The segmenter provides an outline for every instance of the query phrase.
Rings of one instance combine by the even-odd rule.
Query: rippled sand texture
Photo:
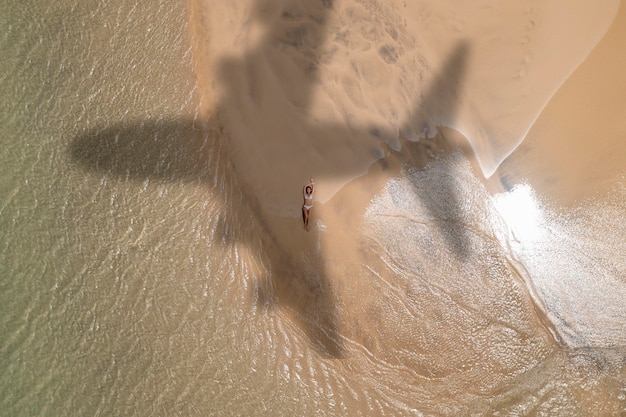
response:
[[[561,201],[531,163],[534,145],[552,143],[535,131],[516,149],[532,125],[545,127],[562,108],[553,94],[608,30],[618,3],[527,2],[519,6],[488,2],[464,6],[445,1],[189,1],[186,6],[169,2],[98,1],[41,3],[9,0],[1,16],[0,115],[0,415],[11,416],[121,415],[125,416],[488,415],[619,415],[626,410],[626,353],[624,349],[624,225],[624,183],[618,162],[605,172],[607,188],[599,199]],[[318,185],[311,232],[301,230],[301,186],[313,174]]]

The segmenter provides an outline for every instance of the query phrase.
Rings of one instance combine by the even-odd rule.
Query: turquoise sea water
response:
[[[607,240],[588,232],[590,223],[606,236],[624,229],[611,224],[623,211],[623,190],[617,192],[618,200],[580,213],[541,218],[543,230],[551,230],[550,238],[530,248],[510,237],[490,197],[460,153],[452,153],[388,182],[364,214],[361,248],[368,263],[352,264],[339,253],[324,256],[325,230],[313,232],[307,251],[284,250],[268,225],[253,210],[215,132],[198,128],[195,99],[196,89],[186,8],[181,4],[162,1],[59,1],[47,4],[29,0],[3,0],[0,31],[0,416],[412,415],[590,415],[618,415],[626,410],[626,368],[620,292],[610,293],[624,283],[624,262],[615,255],[624,246],[617,233]],[[604,296],[605,311],[583,301],[587,287]],[[600,333],[586,328],[604,312],[611,316]],[[283,221],[299,230],[298,218]],[[560,275],[572,262],[578,269]],[[454,198],[440,190],[455,190]],[[559,278],[566,288],[552,285]]]

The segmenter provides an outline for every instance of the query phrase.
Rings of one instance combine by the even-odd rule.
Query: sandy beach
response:
[[[494,177],[509,187],[522,181],[526,181],[547,198],[568,206],[576,205],[588,200],[605,200],[617,185],[623,184],[626,170],[626,123],[621,115],[622,109],[626,108],[626,82],[622,76],[626,67],[626,57],[620,51],[626,31],[626,5],[622,2],[615,18],[606,34],[581,65],[576,68],[550,100],[528,132],[520,146],[502,165]]]
[[[517,346],[499,364],[503,381],[543,362],[565,347],[568,329],[559,329],[551,322],[559,312],[544,304],[545,287],[535,289],[522,265],[493,276],[481,291],[512,295],[510,307],[515,336],[488,330],[460,349],[458,342],[469,323],[449,319],[438,345],[451,352],[458,349],[456,365],[450,365],[450,356],[433,356],[435,347],[418,338],[425,353],[420,359],[397,356],[418,341],[404,329],[392,326],[403,314],[384,311],[375,283],[362,279],[374,270],[383,281],[397,281],[402,268],[427,269],[397,261],[405,255],[392,249],[390,230],[395,230],[408,252],[430,250],[403,232],[411,229],[410,222],[430,222],[430,216],[449,218],[469,229],[483,229],[482,219],[472,218],[486,208],[474,205],[477,195],[460,192],[462,181],[478,184],[493,195],[512,190],[517,185],[530,184],[546,204],[570,206],[592,196],[601,200],[624,181],[625,166],[623,77],[624,61],[619,54],[626,25],[624,6],[615,1],[594,5],[579,1],[574,8],[569,2],[506,4],[487,2],[459,5],[453,2],[374,2],[370,1],[304,2],[233,2],[226,6],[209,1],[191,2],[192,35],[197,73],[207,125],[218,125],[235,168],[270,238],[263,245],[273,272],[264,296],[266,303],[284,306],[283,315],[306,332],[323,357],[342,358],[356,346],[376,358],[431,376],[441,373],[458,379],[453,386],[474,386],[487,393],[501,380],[479,365],[463,377],[457,372],[479,349],[489,358],[497,356],[493,343]],[[460,232],[441,222],[431,236],[442,234],[443,243],[435,243],[431,255],[473,259],[475,234]],[[300,220],[301,186],[313,175],[318,185],[311,233],[303,233]],[[465,299],[463,287],[444,279],[452,304],[468,303],[493,319],[501,313],[491,309],[492,298]],[[427,323],[434,313],[456,318],[461,312],[424,297],[424,305],[405,320],[422,315]],[[396,191],[408,186],[424,194],[407,214],[402,207],[413,198]],[[371,255],[380,251],[391,257],[376,267]],[[471,281],[472,269],[464,267],[460,275]],[[379,231],[371,222],[381,222],[388,229]],[[396,226],[388,217],[405,218]],[[448,178],[447,169],[455,171],[458,178]],[[506,365],[511,357],[517,357],[515,366]],[[390,328],[404,336],[391,337]],[[451,162],[461,155],[464,163]],[[499,254],[489,261],[499,264]]]
[[[622,124],[616,109],[622,108],[619,77],[623,64],[621,55],[614,52],[621,42],[623,11],[612,1],[599,8],[582,4],[575,8],[554,4],[454,6],[444,2],[435,6],[426,2],[382,6],[375,2],[338,2],[329,7],[281,4],[233,4],[224,8],[208,2],[189,2],[194,58],[204,115],[197,118],[212,124],[229,124],[231,152],[245,183],[250,184],[263,207],[274,214],[298,215],[297,199],[291,196],[311,174],[320,179],[318,201],[325,202],[351,180],[365,174],[372,164],[383,157],[385,146],[400,151],[399,137],[412,141],[435,136],[437,127],[454,128],[461,134],[491,188],[498,189],[498,180],[508,186],[527,180],[557,198],[568,192],[573,199],[586,189],[610,188],[610,177],[623,168]],[[325,24],[316,26],[306,13]],[[247,22],[238,33],[237,19]],[[405,10],[402,19],[394,10]],[[367,13],[376,9],[376,17]]]
[[[626,122],[623,115],[626,106],[625,1],[533,0],[518,3],[501,0],[189,0],[185,2],[118,0],[102,2],[7,0],[1,23],[0,117],[0,369],[0,408],[8,415],[241,416],[604,416],[623,415],[626,409],[626,257]],[[316,185],[309,232],[302,225],[303,187],[314,176]]]
[[[188,2],[194,61],[201,103],[195,121],[225,133],[229,156],[264,216],[297,219],[300,215],[300,189],[311,175],[318,179],[317,203],[323,205],[336,195],[338,215],[324,205],[323,223],[343,224],[357,218],[384,183],[399,172],[400,164],[423,168],[431,157],[441,152],[441,129],[447,129],[445,152],[460,147],[492,193],[513,188],[516,184],[529,183],[547,198],[566,204],[583,201],[584,196],[607,192],[624,179],[624,123],[621,119],[624,83],[619,75],[626,64],[618,52],[624,29],[624,6],[613,0],[598,7],[581,2],[574,8],[567,3],[510,5],[476,4],[461,6],[448,2],[392,2],[385,6],[374,1],[312,2],[236,2],[224,7],[205,0]],[[367,178],[368,187],[346,187],[359,178]]]

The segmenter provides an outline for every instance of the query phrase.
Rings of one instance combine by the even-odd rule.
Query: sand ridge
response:
[[[626,178],[626,121],[623,116],[623,110],[626,106],[626,56],[621,52],[626,34],[626,4],[622,2],[615,20],[604,37],[583,63],[576,69],[550,101],[529,131],[523,143],[502,165],[493,179],[509,189],[517,183],[528,182],[545,197],[559,204],[577,205],[588,199],[608,199],[612,190]]]

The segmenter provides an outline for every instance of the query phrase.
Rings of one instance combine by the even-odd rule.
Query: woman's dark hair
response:
[[[312,191],[312,187],[307,185],[305,191],[306,189],[306,193],[310,193]]]

